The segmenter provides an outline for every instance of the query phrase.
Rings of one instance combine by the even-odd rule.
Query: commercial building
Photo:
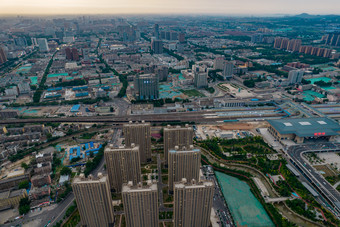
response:
[[[93,227],[101,226],[106,227],[114,227],[114,217],[112,200],[108,178],[100,173],[98,173],[98,179],[94,179],[91,175],[86,179],[83,174],[75,178],[72,184],[72,188],[76,199],[77,205],[79,212],[82,226]]]
[[[232,78],[233,73],[234,69],[234,64],[231,62],[225,61],[223,67],[223,75],[224,79],[228,79]]]
[[[159,37],[159,26],[160,25],[156,24],[154,26],[154,36],[158,41]]]
[[[191,227],[205,227],[210,226],[210,218],[212,205],[213,201],[214,187],[214,183],[210,181],[203,181],[198,183],[194,180],[187,182],[186,178],[181,180],[183,181],[175,183],[174,190],[174,226]]]
[[[292,84],[301,83],[304,73],[304,71],[302,70],[291,70],[290,72],[289,70],[288,80],[289,84]]]
[[[37,41],[39,48],[40,51],[43,52],[49,52],[49,47],[47,41],[47,39],[45,38],[38,38]]]
[[[3,48],[0,46],[0,64],[2,64],[6,62],[7,61],[7,57],[5,52]]]
[[[168,152],[170,149],[174,149],[176,146],[181,147],[190,147],[190,145],[193,145],[193,128],[188,125],[185,125],[185,127],[177,126],[172,128],[169,124],[163,131],[164,151],[164,156],[167,164],[168,160]]]
[[[136,76],[134,83],[135,85],[136,94],[136,98],[140,100],[154,100],[159,98],[159,80],[157,76],[152,74],[143,74],[145,75],[140,75]]]
[[[204,88],[208,86],[207,73],[205,72],[195,72],[194,75],[194,86],[197,88]]]
[[[201,152],[199,148],[195,148],[192,146],[186,148],[184,147],[180,149],[177,147],[174,149],[169,150],[168,157],[168,173],[169,191],[172,192],[174,188],[174,183],[182,180],[183,177],[191,181],[193,179],[199,182],[199,177],[201,158]]]
[[[141,163],[145,163],[150,160],[151,160],[151,128],[150,123],[145,123],[145,120],[140,123],[137,123],[139,122],[134,123],[130,120],[129,124],[124,124],[123,127],[123,131],[125,139],[125,145],[131,147],[132,143],[139,147],[140,161]]]
[[[109,181],[111,188],[117,192],[121,192],[122,186],[123,183],[127,183],[131,181],[135,184],[141,182],[141,169],[140,160],[139,147],[131,143],[131,147],[125,147],[123,146],[118,148],[114,148],[112,143],[110,146],[106,147],[104,153],[106,168],[108,172]]]
[[[285,140],[292,140],[297,143],[302,143],[310,141],[333,141],[335,136],[339,135],[340,129],[340,125],[333,120],[325,117],[320,118],[304,118],[288,119],[268,120],[269,126],[268,130],[273,137],[281,143]]]
[[[162,54],[163,52],[163,42],[161,40],[153,39],[152,38],[151,45],[151,50],[152,50],[154,54]]]
[[[214,70],[223,70],[224,65],[225,61],[225,60],[224,56],[219,56],[215,58],[214,61]]]
[[[122,192],[122,198],[124,209],[126,224],[127,227],[159,227],[158,193],[157,184],[153,183],[150,180],[146,186],[142,186],[142,184],[135,185],[131,182],[123,185]]]
[[[161,67],[157,67],[155,70],[155,73],[158,77],[159,81],[166,81],[169,73],[168,70],[169,70],[167,66],[159,66]]]

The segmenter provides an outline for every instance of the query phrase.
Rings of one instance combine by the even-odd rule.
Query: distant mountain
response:
[[[306,18],[335,18],[340,17],[340,15],[328,14],[330,15],[313,15],[306,13],[301,13],[303,14],[294,15],[296,16],[292,16],[290,17]]]
[[[309,18],[319,16],[317,15],[311,15],[307,13],[304,13],[294,16],[297,17]]]

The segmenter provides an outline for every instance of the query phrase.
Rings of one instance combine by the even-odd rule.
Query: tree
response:
[[[65,166],[61,169],[60,174],[63,175],[70,175],[72,173],[71,169]]]
[[[310,84],[312,82],[308,80],[305,80],[303,77],[301,83],[304,84]]]
[[[29,167],[28,164],[27,164],[23,162],[21,165],[21,167],[25,169],[26,171]]]
[[[29,188],[29,184],[28,180],[25,180],[19,183],[19,189],[28,189]]]
[[[48,140],[52,138],[52,134],[51,133],[47,133],[46,136]]]
[[[251,80],[244,80],[243,84],[248,87],[251,88],[255,87],[255,82],[252,78]]]
[[[26,197],[24,198],[22,198],[19,203],[19,212],[21,215],[24,214],[28,213],[30,209],[30,203],[31,201]]]

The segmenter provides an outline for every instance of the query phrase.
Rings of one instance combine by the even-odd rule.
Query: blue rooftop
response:
[[[80,104],[76,104],[78,105],[74,105],[71,109],[70,111],[73,112],[78,112],[80,108]]]

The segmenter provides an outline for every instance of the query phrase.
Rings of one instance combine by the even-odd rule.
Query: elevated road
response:
[[[340,151],[340,147],[338,144],[328,143],[323,144],[311,145],[303,145],[291,146],[287,151],[288,156],[290,161],[303,175],[318,192],[325,200],[329,208],[333,213],[336,216],[340,219],[340,193],[326,180],[304,159],[303,154],[309,152],[335,152]]]
[[[218,116],[210,117],[207,115],[217,114],[220,112],[214,111],[199,111],[195,112],[189,112],[157,114],[130,115],[126,116],[102,116],[80,117],[71,117],[49,118],[39,118],[17,119],[4,119],[0,120],[0,124],[9,124],[32,123],[37,123],[60,122],[68,122],[91,123],[109,123],[122,124],[131,121],[140,121],[144,120],[148,122],[160,123],[163,122],[211,122],[225,120],[229,120],[247,118],[264,118],[260,114],[246,115],[222,116]],[[266,115],[266,117],[281,117],[285,115],[281,113],[274,113],[274,111],[272,115]],[[229,112],[227,110],[223,112]]]

